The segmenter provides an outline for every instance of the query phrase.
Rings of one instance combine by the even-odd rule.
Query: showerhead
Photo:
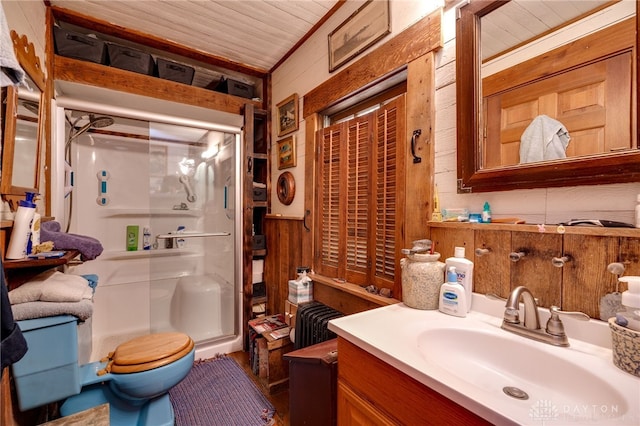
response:
[[[114,124],[114,119],[110,117],[106,116],[99,116],[97,117],[90,113],[88,123],[77,129],[73,135],[74,138],[79,136],[91,128],[100,128],[107,127]],[[85,116],[80,118],[75,122],[73,127],[75,128],[75,124],[82,118],[87,117]]]

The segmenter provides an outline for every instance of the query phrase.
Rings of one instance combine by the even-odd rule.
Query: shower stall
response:
[[[65,182],[57,185],[63,193],[57,196],[61,206],[56,218],[67,232],[97,238],[105,249],[97,259],[70,267],[70,274],[98,274],[99,281],[94,298],[94,311],[91,321],[91,362],[104,357],[119,344],[134,337],[156,332],[179,331],[190,335],[196,342],[196,358],[203,358],[240,349],[242,345],[239,323],[242,285],[239,250],[242,232],[239,164],[241,141],[240,129],[207,123],[187,122],[133,118],[124,114],[99,112],[57,107],[58,145],[64,141],[64,148],[58,150],[64,158]]]

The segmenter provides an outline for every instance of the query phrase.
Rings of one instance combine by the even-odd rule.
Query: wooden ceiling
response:
[[[243,65],[266,71],[272,70],[303,40],[342,4],[344,0],[119,0],[49,0],[48,4],[156,37]]]

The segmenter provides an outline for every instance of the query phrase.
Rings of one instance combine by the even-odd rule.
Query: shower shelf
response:
[[[162,257],[185,256],[191,255],[196,256],[200,256],[204,254],[201,250],[173,248],[174,249],[164,249],[142,250],[130,251],[120,250],[103,252],[99,259],[104,260],[117,260],[138,259]]]
[[[195,210],[184,210],[162,209],[105,209],[100,212],[101,217],[135,216],[179,216],[198,217],[202,215],[202,210],[199,209]]]
[[[210,233],[202,232],[183,232],[185,233],[162,234],[156,236],[156,239],[177,239],[190,238],[213,237],[226,236],[230,236],[231,234],[227,232],[214,232]]]

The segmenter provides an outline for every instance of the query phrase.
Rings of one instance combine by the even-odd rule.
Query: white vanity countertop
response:
[[[612,362],[611,339],[608,324],[599,320],[579,321],[569,318],[562,318],[570,343],[568,348],[537,342],[501,329],[504,302],[490,300],[482,295],[474,294],[472,311],[464,318],[450,316],[435,310],[417,310],[400,303],[335,319],[328,322],[330,330],[469,410],[495,424],[608,425],[640,425],[640,379],[617,368]],[[448,347],[448,336],[472,336],[480,343],[463,351],[455,347]],[[503,394],[503,386],[517,386],[531,394],[528,400],[518,400]],[[498,357],[504,357],[494,368],[487,360],[494,350]],[[548,317],[548,309],[540,309],[540,321],[543,328]],[[516,362],[518,373],[510,376],[509,368],[511,356]],[[429,336],[441,336],[434,341],[424,337]],[[491,342],[484,346],[483,341]],[[477,352],[479,359],[474,359]],[[558,365],[550,368],[557,361]]]

